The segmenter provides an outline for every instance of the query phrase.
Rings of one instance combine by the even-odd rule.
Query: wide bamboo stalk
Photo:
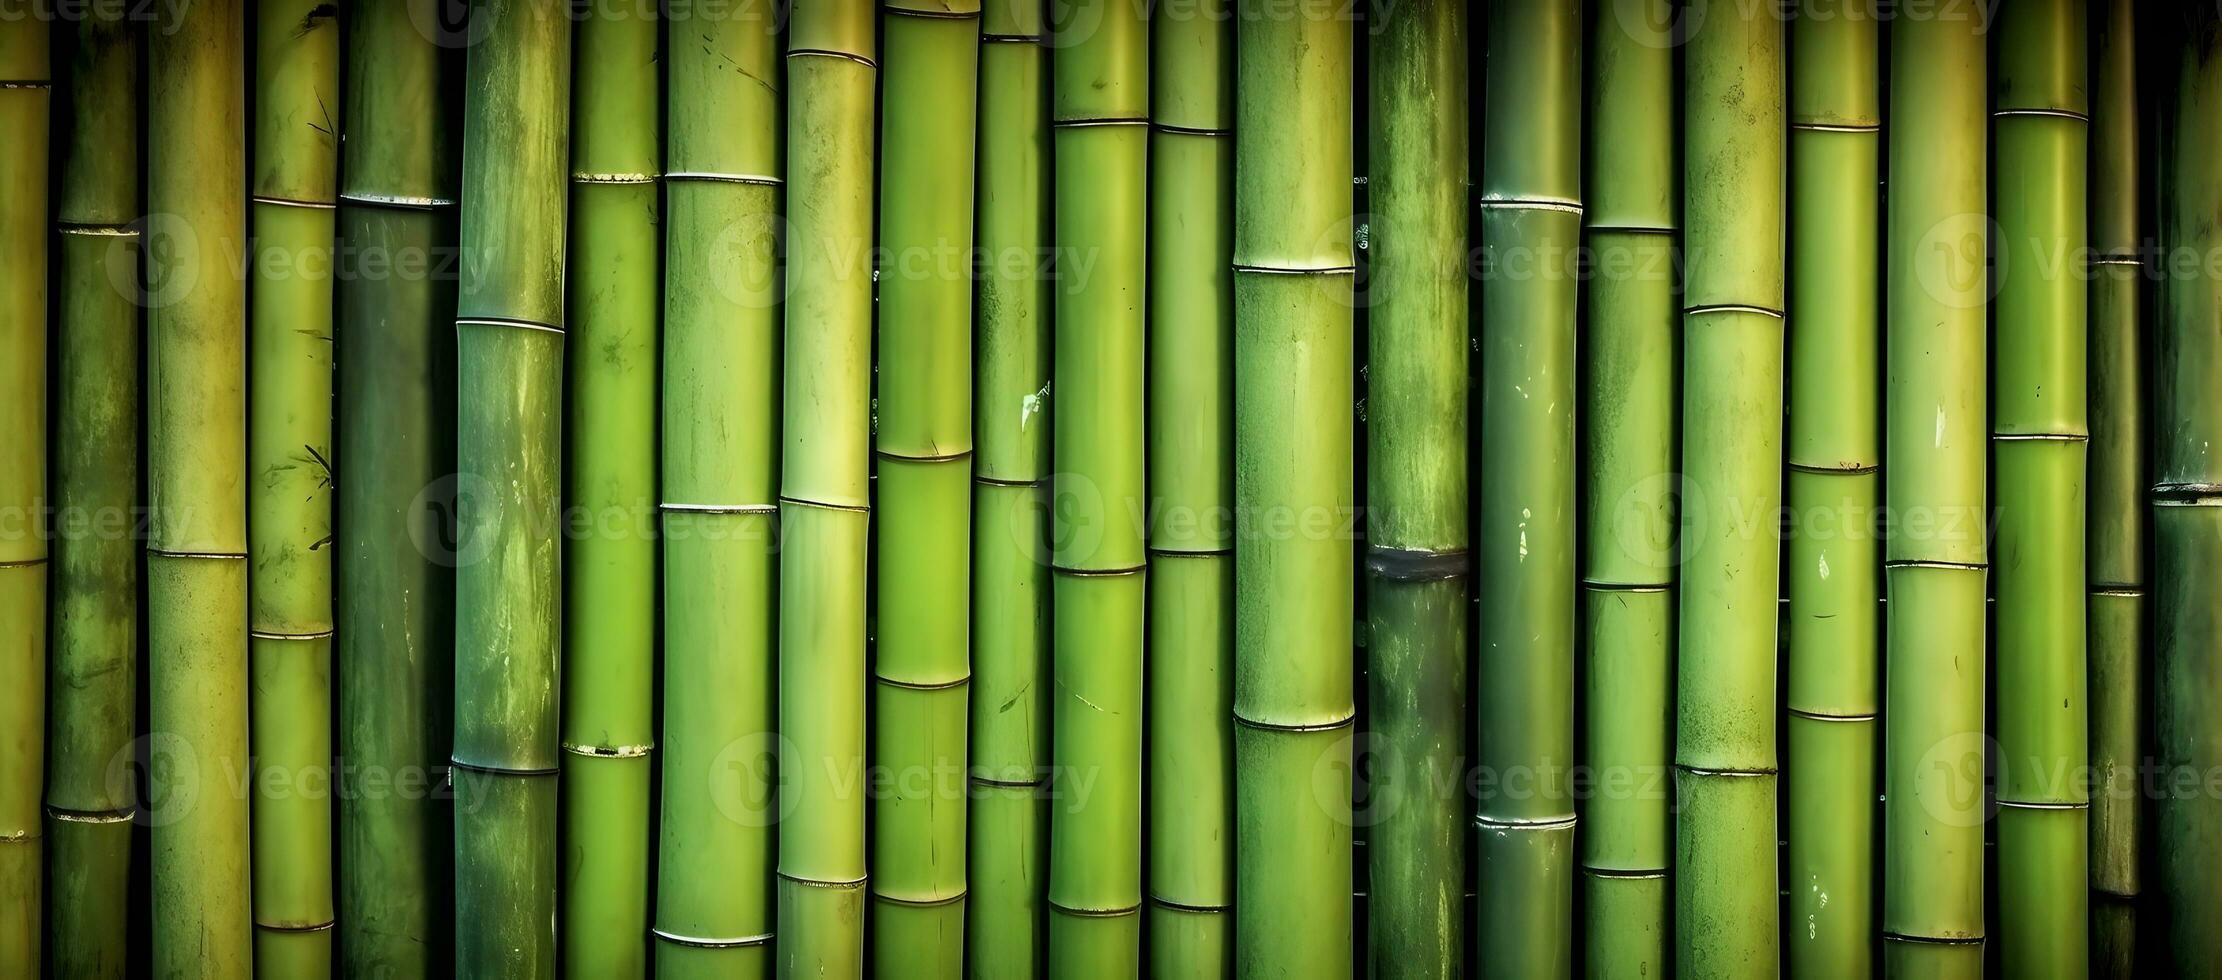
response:
[[[44,832],[40,806],[45,758],[49,564],[47,533],[47,300],[50,229],[48,168],[51,109],[50,23],[19,11],[0,26],[0,128],[10,135],[0,154],[0,432],[10,433],[0,451],[0,676],[11,678],[0,695],[0,975],[31,976],[40,971],[41,952]]]
[[[458,503],[454,754],[457,972],[463,975],[552,976],[556,966],[558,778],[561,756],[557,701],[562,632],[561,491],[565,338],[565,182],[568,175],[571,21],[557,0],[492,0],[474,7],[466,76],[460,255],[480,265],[461,282],[457,299]]]
[[[873,967],[877,977],[959,977],[963,971],[966,880],[966,773],[970,680],[969,636],[971,555],[973,171],[981,10],[978,0],[892,0],[882,6],[884,93],[881,116],[879,356],[876,445],[880,521],[875,560],[877,642],[874,669],[874,767],[887,789],[873,802]]]
[[[1239,977],[1349,976],[1353,958],[1353,828],[1350,775],[1355,725],[1352,659],[1354,626],[1353,459],[1353,67],[1356,54],[1351,23],[1331,4],[1276,5],[1247,0],[1238,7],[1234,276],[1236,589],[1235,621],[1236,961]]]
[[[1886,554],[1883,969],[1894,976],[1978,977],[1983,969],[1984,901],[1986,595],[1986,250],[1986,36],[1973,18],[1900,18],[1891,24],[1886,283],[1885,497],[1891,508]]]
[[[786,978],[857,977],[863,973],[866,870],[865,792],[866,644],[870,450],[873,204],[875,145],[876,23],[869,0],[800,0],[792,11],[788,34],[787,247],[779,608],[780,830],[778,837],[778,974]]]
[[[1998,820],[1996,834],[2002,967],[2014,977],[2080,977],[2087,974],[2088,758],[2086,702],[2084,484],[2087,445],[2085,260],[2087,129],[2085,5],[2079,0],[2020,3],[2003,14],[1994,102],[1997,250],[1992,449],[1996,467]]]
[[[332,528],[333,266],[338,148],[339,27],[336,8],[310,0],[272,0],[256,10],[252,228],[255,265],[251,285],[249,383],[251,746],[255,776],[253,853],[256,968],[261,977],[331,976],[334,915],[330,781],[331,760]]]
[[[1488,22],[1479,232],[1481,245],[1479,474],[1475,534],[1480,605],[1477,650],[1478,867],[1476,929],[1477,976],[1564,978],[1572,971],[1575,808],[1567,777],[1574,760],[1574,637],[1576,613],[1575,352],[1579,287],[1572,264],[1581,226],[1582,5],[1568,0],[1491,5]]]
[[[336,572],[338,579],[339,782],[339,948],[343,975],[432,978],[451,969],[450,842],[452,819],[441,786],[448,781],[453,643],[453,542],[449,536],[455,500],[455,274],[395,275],[398,269],[432,270],[454,259],[456,62],[419,25],[435,22],[435,0],[351,4],[344,100],[338,267]]]
[[[148,484],[152,514],[147,546],[151,773],[146,819],[153,828],[151,854],[153,971],[158,977],[244,977],[252,971],[253,921],[249,903],[248,620],[245,270],[237,260],[246,253],[245,31],[241,5],[220,0],[180,8],[151,30],[147,207],[156,217],[148,227]]]
[[[1470,573],[1467,452],[1469,333],[1466,233],[1468,200],[1467,10],[1463,0],[1424,0],[1392,9],[1370,35],[1372,233],[1369,282],[1377,301],[1370,312],[1368,367],[1368,597],[1373,811],[1381,815],[1368,840],[1370,916],[1366,959],[1376,977],[1451,978],[1463,975],[1468,807],[1462,791],[1469,721],[1466,699]]]
[[[140,29],[113,10],[77,24],[68,95],[73,123],[64,145],[55,213],[58,308],[54,402],[51,650],[46,757],[46,956],[56,976],[119,980],[126,974],[134,787],[109,779],[110,762],[126,751],[136,731],[139,559],[130,527],[136,509],[140,443],[140,309],[131,290],[115,288],[111,262],[137,276],[140,228]]]
[[[1880,689],[1882,553],[1875,523],[1881,501],[1881,329],[1879,168],[1881,113],[1879,26],[1872,18],[1805,16],[1791,24],[1789,199],[1787,513],[1784,557],[1787,757],[1783,813],[1786,841],[1784,960],[1794,976],[1859,978],[1874,974],[1875,844]]]
[[[563,921],[558,926],[564,973],[573,978],[644,977],[648,966],[650,780],[652,775],[656,598],[657,392],[662,275],[659,265],[662,150],[659,22],[654,5],[591,5],[576,26],[577,70],[572,80],[567,323],[586,355],[568,358],[565,397],[568,466],[564,474],[567,537],[562,722]]]
[[[1047,812],[1044,795],[1050,764],[1050,579],[1047,550],[1051,286],[1042,266],[1050,245],[1048,54],[1040,0],[991,0],[983,7],[977,112],[976,241],[982,260],[976,287],[971,623],[973,687],[969,739],[972,792],[968,817],[967,969],[977,980],[1029,980],[1044,968]]]
[[[1053,448],[1058,467],[1052,502],[1054,746],[1049,884],[1049,974],[1063,977],[1127,977],[1139,973],[1142,890],[1143,712],[1146,564],[1144,507],[1144,369],[1149,85],[1147,8],[1118,0],[1081,0],[1051,24],[1058,294],[1055,307]]]
[[[655,958],[659,977],[767,977],[772,969],[776,741],[774,733],[780,382],[780,276],[775,257],[784,155],[780,140],[782,58],[772,9],[749,4],[730,17],[673,17],[673,35],[691,40],[667,51],[666,168],[662,456],[664,689]]]

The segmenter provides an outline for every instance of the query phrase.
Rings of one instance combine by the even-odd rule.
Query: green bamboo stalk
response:
[[[1476,518],[1479,612],[1476,756],[1479,762],[1477,974],[1484,977],[1568,977],[1572,970],[1575,809],[1566,776],[1574,761],[1575,482],[1576,312],[1579,291],[1571,261],[1581,224],[1581,5],[1570,0],[1491,5],[1488,23],[1479,233],[1482,252],[1480,473]]]
[[[663,382],[664,679],[661,808],[655,930],[659,977],[769,977],[773,927],[774,726],[780,369],[780,280],[775,254],[782,165],[780,48],[771,5],[751,3],[726,16],[672,14],[671,33],[690,42],[670,45],[668,67]]]
[[[643,977],[648,968],[648,895],[656,601],[657,383],[659,374],[661,117],[658,20],[654,6],[589,6],[574,31],[578,66],[572,82],[572,137],[567,320],[585,355],[569,358],[565,408],[567,436],[565,604],[562,800],[564,902],[559,932],[565,975],[576,978]]]
[[[2222,721],[2213,709],[2222,702],[2222,674],[2216,671],[2216,637],[2222,634],[2222,472],[2212,448],[2222,437],[2222,399],[2215,398],[2215,379],[2222,374],[2222,340],[2213,327],[2222,312],[2222,280],[2180,270],[2165,279],[2154,367],[2153,525],[2155,750],[2158,766],[2157,835],[2153,857],[2167,911],[2167,943],[2172,975],[2203,980],[2222,976],[2222,930],[2215,929],[2212,910],[2222,904],[2222,820],[2202,781],[2222,764]],[[2165,257],[2194,257],[2202,263],[2222,249],[2222,186],[2211,179],[2211,164],[2222,151],[2222,16],[2210,7],[2180,8],[2181,19],[2169,22],[2169,34],[2182,38],[2162,167],[2161,226]]]
[[[1581,555],[1586,763],[1597,782],[1580,817],[1586,975],[1593,977],[1661,976],[1668,968],[1671,929],[1673,640],[1675,511],[1669,485],[1675,470],[1679,320],[1673,262],[1678,208],[1674,50],[1664,0],[1613,0],[1590,26],[1588,126],[1592,145],[1615,148],[1588,156],[1584,233],[1593,271],[1584,288],[1588,314],[1579,420],[1585,429],[1583,519],[1589,528]]]
[[[874,174],[875,17],[868,0],[799,0],[789,23],[787,267],[779,611],[780,822],[777,970],[782,978],[861,977],[864,962],[866,649],[872,312],[871,256]]]
[[[2088,974],[2086,708],[2084,482],[2087,446],[2085,276],[2087,131],[2085,5],[2079,0],[2020,3],[2004,13],[1994,103],[1998,274],[1992,449],[1997,468],[1997,737],[1999,748],[1997,854],[2003,969],[2014,977],[2080,977]]]
[[[1368,359],[1368,598],[1372,750],[1371,807],[1382,818],[1371,826],[1368,843],[1370,912],[1367,960],[1375,977],[1452,978],[1462,975],[1468,808],[1463,787],[1468,722],[1466,680],[1470,605],[1467,449],[1469,335],[1466,232],[1469,144],[1467,117],[1467,10],[1463,0],[1425,0],[1393,8],[1370,35],[1372,233],[1369,239],[1371,310]]]
[[[884,93],[881,121],[878,420],[875,449],[881,518],[875,557],[876,622],[880,623],[874,668],[874,772],[887,788],[873,802],[873,969],[877,977],[959,977],[963,970],[966,880],[966,762],[970,687],[969,618],[972,421],[971,298],[975,120],[981,15],[979,0],[893,0],[883,5]]]
[[[0,157],[0,430],[11,434],[0,454],[0,605],[0,674],[14,679],[0,699],[0,821],[0,975],[31,976],[40,972],[44,835],[40,805],[44,762],[49,578],[47,528],[47,283],[49,239],[49,151],[51,108],[50,23],[20,12],[0,26],[0,130],[10,134]]]
[[[994,0],[983,7],[979,76],[975,235],[983,259],[977,283],[975,365],[971,640],[973,672],[970,736],[972,792],[968,825],[968,974],[976,980],[1029,980],[1044,969],[1047,822],[1043,790],[1048,771],[1050,596],[1047,545],[1050,355],[1050,281],[1039,272],[1050,240],[1048,69],[1041,3],[1036,0]]]
[[[458,434],[455,716],[454,748],[457,972],[462,975],[552,976],[556,968],[558,770],[562,756],[557,714],[562,634],[561,483],[563,444],[565,182],[568,171],[571,21],[559,0],[487,0],[474,7],[466,76],[460,255],[477,266],[461,283],[457,300]]]
[[[1874,975],[1875,844],[1880,686],[1882,553],[1874,529],[1881,489],[1879,190],[1881,126],[1879,26],[1872,18],[1803,16],[1791,24],[1789,211],[1787,504],[1789,536],[1783,554],[1787,650],[1786,881],[1785,961],[1792,976],[1859,978]]]
[[[111,262],[136,277],[140,225],[140,29],[114,8],[79,21],[71,68],[69,119],[56,210],[59,305],[53,466],[52,647],[46,775],[47,900],[45,949],[56,976],[119,980],[125,975],[130,893],[132,787],[110,779],[110,763],[127,751],[135,731],[139,574],[132,528],[138,484],[140,315],[133,292],[113,284]]]
[[[1116,0],[1080,0],[1053,22],[1054,217],[1058,261],[1054,373],[1059,409],[1052,417],[1057,473],[1052,506],[1054,745],[1049,901],[1049,974],[1063,977],[1123,977],[1139,973],[1142,888],[1142,727],[1146,593],[1145,530],[1137,516],[1144,505],[1144,374],[1149,82],[1147,7]]]
[[[1978,20],[1963,18],[1900,18],[1891,24],[1886,287],[1887,381],[1885,497],[1893,510],[1886,551],[1883,969],[1890,976],[1979,977],[1984,959],[1983,859],[1986,639],[1986,251],[1985,38]]]
[[[1350,777],[1355,721],[1352,663],[1355,554],[1348,523],[1353,513],[1353,72],[1355,49],[1351,22],[1332,3],[1274,4],[1246,0],[1239,5],[1236,89],[1235,286],[1236,602],[1235,607],[1236,947],[1238,977],[1349,976],[1353,963],[1353,826]]]
[[[251,705],[250,729],[256,792],[252,821],[256,970],[260,977],[331,976],[334,917],[330,786],[333,610],[331,476],[333,365],[333,291],[330,243],[334,240],[338,143],[339,30],[334,7],[311,0],[271,0],[256,8],[252,227],[254,260],[250,311],[248,471]]]
[[[455,130],[450,112],[459,67],[419,25],[436,23],[436,0],[350,5],[339,228],[337,464],[343,469],[336,501],[340,776],[339,947],[344,976],[437,977],[451,970],[450,837],[453,821],[439,788],[448,780],[454,557],[448,537],[455,487],[455,274],[426,274],[454,256]]]

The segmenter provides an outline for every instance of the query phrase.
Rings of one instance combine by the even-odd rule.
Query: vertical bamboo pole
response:
[[[662,452],[664,695],[655,957],[660,978],[767,977],[772,968],[776,734],[774,724],[780,397],[780,273],[775,256],[784,155],[781,143],[782,73],[776,18],[769,4],[748,4],[720,17],[703,8],[672,8],[668,58]]]
[[[53,467],[52,640],[46,809],[46,954],[56,976],[119,980],[125,975],[129,927],[133,787],[109,779],[110,763],[128,750],[136,729],[139,572],[131,525],[136,512],[140,441],[140,311],[133,291],[117,288],[110,274],[112,262],[136,283],[140,227],[140,28],[116,10],[92,14],[77,25],[69,95],[72,124],[63,153],[56,213],[59,304]]]
[[[32,976],[40,970],[44,833],[40,809],[45,747],[49,567],[45,512],[47,501],[47,282],[49,238],[49,127],[51,112],[50,22],[19,11],[0,26],[0,130],[10,134],[0,156],[0,431],[13,433],[0,450],[0,674],[13,679],[0,694],[0,975]]]
[[[780,807],[777,972],[784,978],[858,977],[864,968],[865,855],[866,589],[870,516],[869,467],[875,78],[877,74],[875,20],[868,0],[801,0],[794,7],[788,33],[788,193],[779,626]]]
[[[1886,283],[1887,381],[1885,496],[1893,516],[1886,545],[1886,611],[1883,968],[1890,976],[1975,977],[1983,972],[1983,867],[1986,634],[1986,219],[1985,71],[1987,38],[1973,18],[1900,18],[1891,24]]]
[[[1571,0],[1491,5],[1488,23],[1480,211],[1482,257],[1480,463],[1476,539],[1480,609],[1477,651],[1479,799],[1477,973],[1485,977],[1566,977],[1571,973],[1575,811],[1566,776],[1574,761],[1575,482],[1576,312],[1579,290],[1572,265],[1581,223],[1581,7]]]
[[[488,0],[474,8],[466,78],[460,255],[478,267],[459,287],[457,310],[458,404],[458,543],[454,746],[457,974],[552,977],[556,966],[557,866],[558,678],[562,644],[560,495],[562,488],[565,234],[572,22],[557,0]]]
[[[1879,266],[1880,55],[1878,22],[1872,18],[1801,16],[1791,26],[1788,333],[1787,540],[1784,545],[1787,763],[1783,816],[1787,840],[1785,961],[1791,975],[1856,978],[1874,974],[1875,833],[1880,686],[1882,552],[1873,526],[1881,501],[1881,328]]]
[[[1368,596],[1373,811],[1381,814],[1368,841],[1370,911],[1367,961],[1377,977],[1452,978],[1463,974],[1468,818],[1463,786],[1468,723],[1466,678],[1470,605],[1467,445],[1469,349],[1466,208],[1468,201],[1467,9],[1462,0],[1426,0],[1392,8],[1370,36],[1372,218],[1370,292],[1378,298],[1369,318]]]
[[[1353,833],[1349,776],[1355,721],[1352,663],[1354,544],[1346,522],[1353,516],[1353,61],[1353,26],[1334,3],[1275,5],[1246,0],[1238,7],[1234,277],[1235,289],[1236,574],[1235,653],[1236,853],[1236,963],[1241,977],[1348,976],[1353,963]]]
[[[1149,93],[1147,7],[1118,0],[1084,0],[1067,7],[1052,25],[1058,300],[1055,309],[1053,446],[1058,468],[1052,505],[1054,745],[1050,873],[1049,973],[1061,977],[1131,977],[1139,972],[1142,887],[1142,728],[1146,569],[1144,528],[1136,517],[1144,501],[1145,239]]]
[[[1588,529],[1581,556],[1585,730],[1594,791],[1580,816],[1586,974],[1598,978],[1664,975],[1671,936],[1673,645],[1675,511],[1669,485],[1676,468],[1678,326],[1674,249],[1678,218],[1674,45],[1664,0],[1613,0],[1589,27],[1587,125],[1594,151],[1588,157],[1584,232],[1592,276],[1584,285],[1587,321],[1579,419],[1587,440],[1582,518]]]

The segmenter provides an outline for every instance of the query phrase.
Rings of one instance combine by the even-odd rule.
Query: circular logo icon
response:
[[[1986,214],[1971,212],[1952,215],[1932,225],[1920,238],[1910,259],[1925,295],[1953,309],[1973,309],[1989,302],[2007,272],[2002,255],[1994,255],[1987,245],[1994,238],[1995,225]]]
[[[422,488],[413,498],[408,509],[408,529],[412,542],[420,555],[444,567],[457,568],[473,565],[485,559],[493,548],[495,536],[489,530],[499,523],[502,505],[491,483],[475,473],[446,474]]]
[[[757,732],[729,742],[716,755],[702,776],[711,799],[720,814],[738,826],[756,828],[773,827],[790,815],[796,803],[795,794],[786,791],[781,782],[780,757],[795,752],[795,746],[774,732]]]

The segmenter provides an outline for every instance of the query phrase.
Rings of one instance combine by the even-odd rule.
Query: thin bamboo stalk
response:
[[[1782,567],[1788,604],[1786,628],[1786,888],[1785,961],[1792,976],[1858,978],[1874,974],[1875,844],[1880,687],[1882,551],[1874,527],[1881,492],[1881,326],[1879,177],[1881,130],[1879,25],[1871,18],[1804,16],[1791,26],[1788,333],[1787,530]]]
[[[1987,543],[1986,538],[1986,201],[1985,88],[1986,38],[1973,18],[1900,18],[1891,24],[1886,237],[1886,330],[1885,497],[1892,510],[1886,552],[1883,970],[1892,976],[1975,977],[1984,969],[1983,873]]]
[[[1482,254],[1480,459],[1475,532],[1480,603],[1477,648],[1478,867],[1476,936],[1477,974],[1484,977],[1568,977],[1572,972],[1575,808],[1566,777],[1574,760],[1575,486],[1576,313],[1579,291],[1572,261],[1581,225],[1581,5],[1570,0],[1490,6],[1484,91],[1480,234]]]
[[[1468,721],[1466,684],[1471,567],[1467,435],[1469,350],[1466,212],[1468,187],[1467,10],[1463,0],[1427,0],[1394,8],[1370,33],[1372,235],[1369,239],[1371,308],[1368,359],[1368,592],[1372,810],[1382,815],[1368,838],[1370,914],[1367,959],[1376,977],[1451,978],[1463,975],[1468,807],[1463,789]]]
[[[871,258],[875,145],[876,22],[867,0],[801,0],[792,10],[788,41],[788,201],[779,616],[780,815],[777,959],[780,977],[858,977],[863,972],[866,859],[864,775],[867,680],[866,658],[872,305]]]
[[[782,61],[773,8],[751,3],[726,16],[687,16],[673,6],[670,31],[691,41],[669,47],[667,103],[663,382],[664,696],[655,958],[661,978],[770,976],[774,904],[774,724],[780,397],[780,279],[775,254],[784,153],[781,145]]]
[[[1278,5],[1246,0],[1238,8],[1234,278],[1235,297],[1236,573],[1235,637],[1236,961],[1239,977],[1348,976],[1353,966],[1353,829],[1350,776],[1355,723],[1352,659],[1354,626],[1353,457],[1353,69],[1356,53],[1351,23],[1333,3]]]
[[[466,76],[460,255],[478,268],[461,283],[457,300],[458,432],[455,717],[454,748],[457,972],[463,976],[551,977],[556,969],[558,773],[561,759],[557,696],[562,637],[561,492],[565,331],[564,284],[572,23],[558,0],[491,0],[474,8]]]

